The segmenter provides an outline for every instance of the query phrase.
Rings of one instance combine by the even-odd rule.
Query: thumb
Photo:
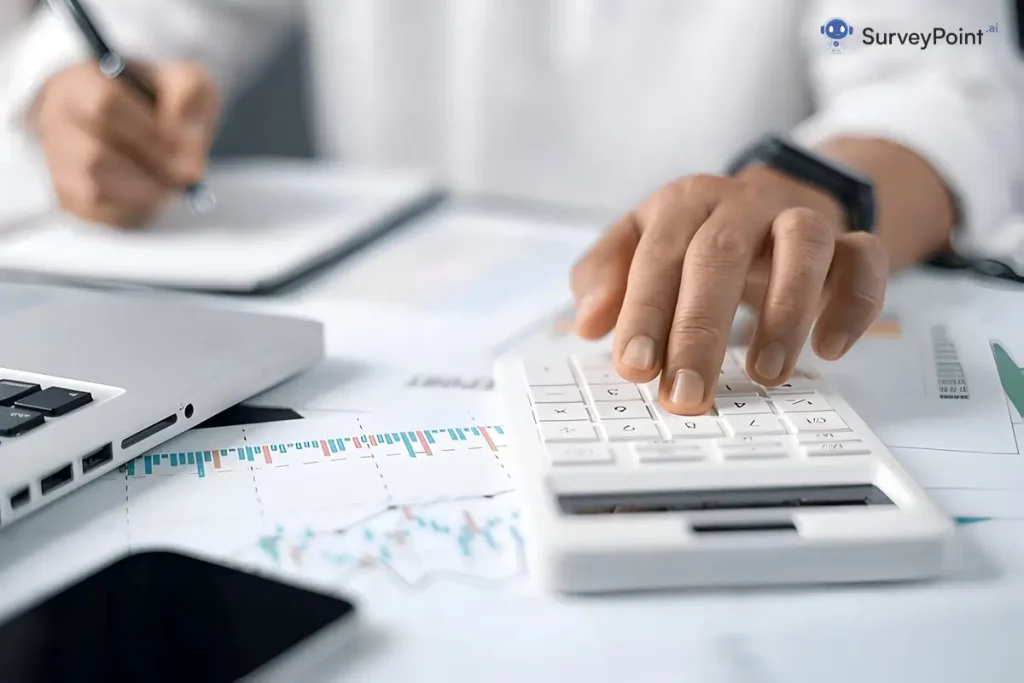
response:
[[[202,175],[207,155],[221,111],[220,97],[216,87],[209,75],[200,65],[186,62],[176,62],[162,65],[155,69],[152,76],[157,94],[158,119],[177,148],[176,160],[179,172],[190,180],[198,180]]]
[[[640,237],[633,215],[629,214],[614,225],[601,237],[574,267],[571,276],[571,287],[577,307],[576,326],[577,335],[585,339],[597,339],[609,333],[615,326],[625,295],[630,267]]]

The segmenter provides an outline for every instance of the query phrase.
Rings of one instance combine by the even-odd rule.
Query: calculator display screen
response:
[[[690,512],[714,510],[743,510],[800,508],[893,505],[892,501],[877,487],[871,484],[830,486],[668,491],[606,494],[576,494],[559,496],[558,503],[563,513],[569,515],[590,515],[668,512]]]

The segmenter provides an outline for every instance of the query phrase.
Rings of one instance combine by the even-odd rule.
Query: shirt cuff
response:
[[[813,147],[836,138],[853,136],[885,139],[910,149],[927,162],[946,184],[955,201],[959,219],[953,236],[954,248],[960,252],[974,252],[1002,227],[1012,211],[1011,173],[990,139],[965,109],[963,96],[938,82],[922,84],[920,93],[913,92],[914,87],[901,87],[889,84],[858,88],[838,96],[827,108],[800,124],[792,133],[794,141],[806,147]]]
[[[7,55],[7,77],[0,80],[0,124],[19,137],[30,139],[29,114],[41,89],[50,78],[65,68],[89,59],[89,52],[78,36],[57,17],[44,11],[35,22],[27,26],[25,32]]]

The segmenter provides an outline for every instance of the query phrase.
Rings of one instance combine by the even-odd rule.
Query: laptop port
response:
[[[10,498],[10,505],[13,511],[29,503],[31,495],[29,487],[26,486],[13,494]]]
[[[111,443],[106,445],[92,453],[83,457],[81,461],[83,474],[87,474],[92,471],[112,461],[113,459],[113,452]]]
[[[177,420],[177,415],[173,414],[160,421],[155,423],[136,433],[123,439],[121,446],[122,450],[126,450],[139,443],[176,424]]]
[[[40,481],[41,494],[45,495],[51,492],[57,488],[69,482],[73,479],[73,469],[70,463],[51,474]]]

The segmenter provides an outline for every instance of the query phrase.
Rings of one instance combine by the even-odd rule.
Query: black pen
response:
[[[132,72],[124,58],[119,55],[100,34],[95,24],[78,0],[63,0],[63,4],[88,43],[98,61],[100,69],[106,77],[124,82],[141,96],[152,106],[156,106],[156,94],[145,81]],[[190,206],[196,213],[205,214],[212,210],[216,204],[215,194],[204,184],[200,182],[189,186],[186,191]]]

